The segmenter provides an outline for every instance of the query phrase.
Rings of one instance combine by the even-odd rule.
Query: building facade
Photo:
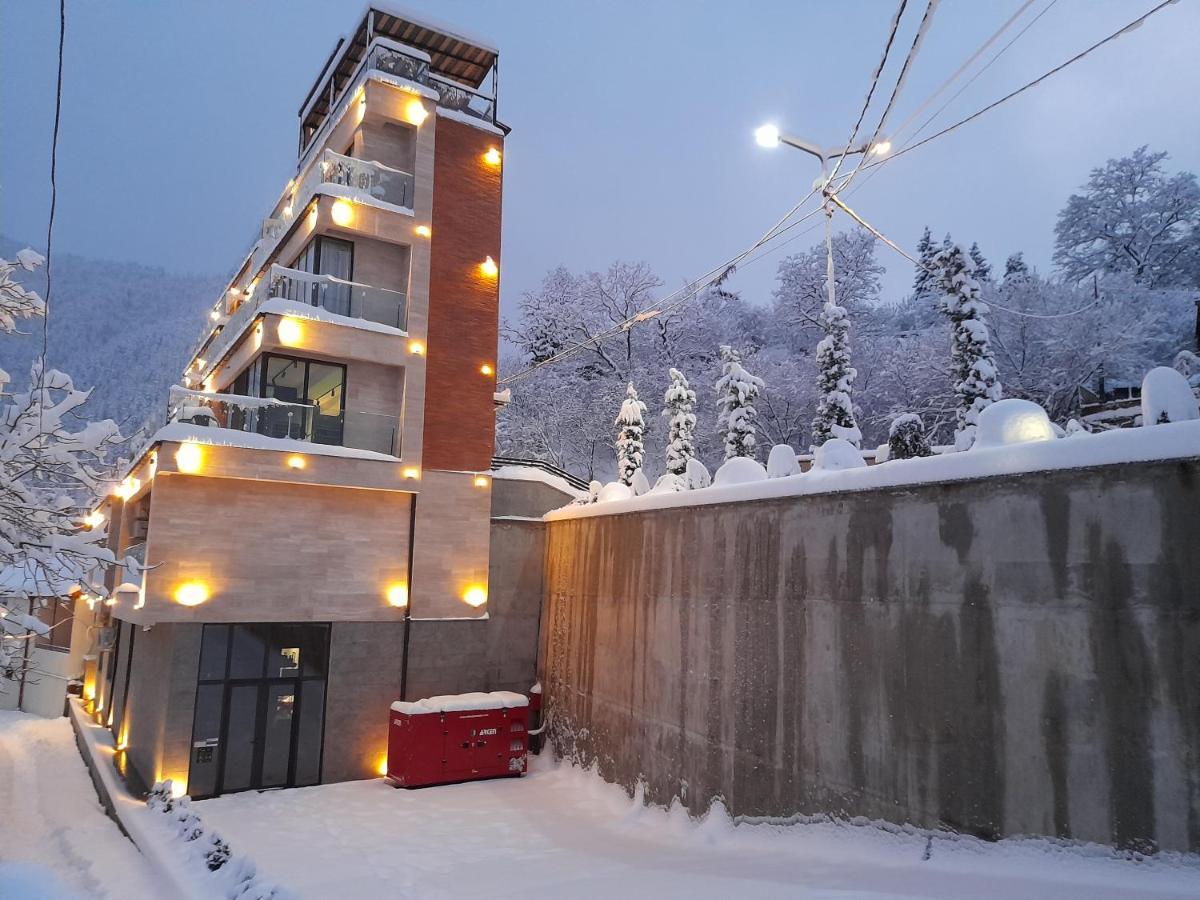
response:
[[[169,777],[193,796],[374,776],[385,753],[387,710],[393,700],[455,690],[528,689],[534,664],[512,648],[536,645],[536,614],[516,599],[497,617],[489,591],[492,548],[492,475],[504,138],[509,130],[496,120],[497,51],[484,43],[380,9],[370,9],[335,49],[301,105],[298,164],[231,283],[210,311],[210,326],[172,395],[170,421],[137,456],[118,490],[102,507],[113,552],[146,565],[139,578],[110,586],[114,602],[94,610],[105,640],[83,690],[95,716],[114,730],[127,779],[138,788]]]

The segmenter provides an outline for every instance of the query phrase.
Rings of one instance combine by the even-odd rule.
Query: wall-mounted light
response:
[[[489,482],[489,477],[481,475],[476,475],[473,480],[473,484],[475,487],[484,488],[488,486]]]
[[[498,267],[492,256],[487,256],[484,261],[480,264],[479,268],[482,274],[489,278],[495,278],[498,273]]]
[[[422,342],[415,340],[409,342],[409,351],[411,354],[419,356],[425,354],[425,346]]]
[[[127,500],[135,494],[141,485],[140,480],[129,476],[124,479],[113,491],[114,495],[123,500]]]
[[[263,332],[262,320],[259,320],[254,331],[254,338],[255,348],[257,349],[261,347]]]
[[[105,521],[105,515],[98,509],[89,513],[83,520],[85,525],[89,530],[93,530],[103,525]]]
[[[334,223],[341,227],[347,227],[353,222],[354,214],[353,205],[348,201],[344,199],[338,199],[332,204],[331,211],[331,217]]]
[[[290,219],[293,214],[293,207],[291,202],[284,207],[282,212],[285,217]]]
[[[279,340],[284,346],[295,346],[299,344],[302,338],[302,334],[303,330],[301,324],[297,319],[289,317],[284,317],[279,322],[277,328],[277,332]]]
[[[408,606],[408,591],[407,584],[398,584],[389,585],[386,593],[386,597],[388,604],[394,607],[402,608]]]
[[[216,308],[210,311],[209,316],[210,320],[215,322],[220,319],[221,314]]]
[[[415,467],[407,467],[402,470],[402,477],[408,480],[414,480],[420,478],[420,470]]]
[[[306,465],[306,460],[302,455],[294,454],[287,457],[287,464],[289,468],[296,470],[304,469]]]
[[[388,762],[386,754],[380,758],[377,767],[377,771],[380,776],[387,776],[388,772]]]
[[[423,123],[428,116],[428,112],[423,103],[418,99],[415,98],[408,101],[404,108],[404,118],[410,123],[418,127]]]
[[[175,455],[176,464],[179,471],[186,474],[194,474],[200,470],[203,460],[203,453],[199,444],[192,442],[186,442],[181,444]]]
[[[152,450],[149,455],[148,460],[148,470],[150,478],[154,478],[156,474],[158,462],[158,454],[157,450]]]
[[[431,228],[427,225],[417,225],[414,230],[418,236],[427,238],[431,237]]]
[[[199,580],[182,583],[176,590],[174,596],[175,601],[181,605],[188,607],[193,607],[205,603],[209,598],[209,591],[207,585]]]
[[[480,370],[481,374],[486,376],[490,376],[494,374],[494,370],[492,366],[487,363],[481,364]]]
[[[477,585],[472,585],[464,593],[462,598],[464,602],[473,607],[477,608],[485,604],[487,600],[487,592],[484,587]]]
[[[319,206],[314,202],[309,211],[308,216],[308,228],[314,231],[318,224],[319,218]]]
[[[497,167],[501,164],[502,159],[500,151],[496,147],[491,147],[484,153],[483,157],[484,161],[490,166]]]

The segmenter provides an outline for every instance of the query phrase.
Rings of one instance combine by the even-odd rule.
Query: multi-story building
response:
[[[100,610],[105,639],[84,689],[96,717],[112,726],[129,780],[140,785],[171,777],[194,796],[373,776],[385,749],[388,704],[397,698],[468,689],[528,689],[533,665],[511,661],[534,652],[540,591],[520,592],[521,565],[489,577],[502,185],[506,127],[496,119],[496,50],[484,43],[375,7],[338,44],[300,106],[299,163],[235,276],[210,312],[210,326],[172,395],[170,420],[142,451],[103,510],[113,551],[147,566],[138,580],[112,585],[115,603]],[[513,600],[501,616],[490,615],[489,585]],[[539,535],[507,554],[540,553]]]

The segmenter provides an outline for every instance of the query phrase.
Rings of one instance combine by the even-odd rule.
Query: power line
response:
[[[60,0],[59,19],[59,39],[58,43],[55,112],[52,136],[50,170],[51,198],[46,243],[46,294],[43,305],[41,363],[39,377],[39,394],[45,391],[48,350],[48,323],[52,290],[52,245],[57,197],[56,168],[57,162],[57,148],[60,128],[62,96],[64,47],[65,43],[65,0]],[[39,431],[41,431],[44,399],[39,402]]]

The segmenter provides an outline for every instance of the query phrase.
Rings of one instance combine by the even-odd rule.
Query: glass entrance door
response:
[[[271,624],[204,625],[189,778],[189,792],[195,799],[235,791],[316,784],[319,780],[323,732],[326,664],[329,625],[275,623]]]

